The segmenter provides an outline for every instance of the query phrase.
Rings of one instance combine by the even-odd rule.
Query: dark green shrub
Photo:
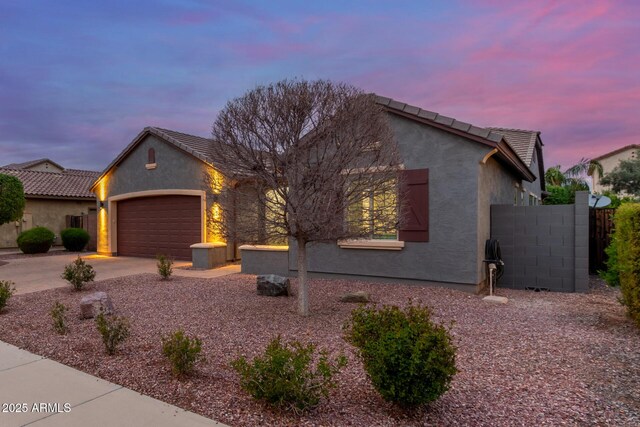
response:
[[[616,247],[616,243],[615,232],[611,239],[609,246],[605,250],[606,256],[607,254],[607,259],[605,263],[607,267],[606,270],[599,270],[598,273],[599,275],[609,286],[616,287],[620,286],[620,274],[618,262],[618,256]]]
[[[124,340],[128,338],[130,334],[129,329],[129,323],[127,319],[123,317],[113,316],[106,316],[101,312],[96,318],[96,325],[98,330],[102,337],[102,340],[106,350],[107,354],[111,355],[115,354],[117,348]]]
[[[405,406],[419,405],[435,400],[448,390],[451,380],[456,373],[455,360],[456,349],[446,328],[431,321],[428,308],[410,304],[404,311],[395,306],[385,306],[381,309],[363,306],[354,310],[350,319],[345,326],[346,340],[358,348],[366,371],[374,386],[384,399]]]
[[[160,254],[161,255],[157,255],[157,266],[159,274],[163,280],[167,280],[171,275],[173,271],[172,267],[173,263],[173,260],[164,255]]]
[[[63,335],[68,332],[68,327],[66,323],[66,313],[68,309],[65,305],[57,301],[50,312],[53,322],[53,327],[55,331],[59,334]]]
[[[315,346],[311,344],[304,345],[299,342],[282,343],[279,336],[270,342],[263,356],[258,356],[249,363],[244,356],[232,361],[232,366],[240,376],[242,388],[256,399],[264,401],[273,406],[279,407],[299,413],[303,411],[317,406],[321,398],[327,396],[330,389],[336,386],[333,377],[340,369],[346,365],[346,358],[342,355],[334,360],[330,360],[328,354],[322,350],[319,357],[314,358]],[[318,362],[312,367],[315,358]]]
[[[66,228],[61,233],[61,238],[63,245],[68,251],[77,252],[82,251],[90,240],[90,236],[88,232],[81,228]]]
[[[19,221],[22,217],[26,202],[23,186],[22,182],[16,177],[4,174],[0,174],[0,225],[13,221]]]
[[[50,249],[55,239],[54,233],[50,230],[44,227],[36,227],[19,233],[17,240],[18,246],[22,252],[26,254],[45,253]]]
[[[65,266],[62,278],[68,281],[73,287],[75,291],[81,291],[85,284],[94,280],[96,274],[92,266],[87,264],[79,255],[75,261]]]
[[[614,218],[615,230],[614,236],[617,259],[617,267],[619,271],[621,294],[621,303],[626,306],[629,315],[640,327],[640,204],[636,204],[630,203],[621,205],[617,210]]]
[[[14,283],[10,281],[0,280],[0,311],[2,311],[7,304],[9,300],[15,292],[15,288],[13,287]]]
[[[177,376],[182,376],[190,374],[193,370],[195,363],[201,359],[202,344],[200,338],[191,338],[185,335],[181,329],[168,336],[162,338],[162,350],[164,355],[168,358],[171,363],[173,373]]]

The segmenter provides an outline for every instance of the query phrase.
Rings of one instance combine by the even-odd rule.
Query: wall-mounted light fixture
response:
[[[104,207],[104,201],[100,201],[99,204],[99,206],[102,210]]]

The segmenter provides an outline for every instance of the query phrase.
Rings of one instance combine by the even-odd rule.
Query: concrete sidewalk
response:
[[[0,415],[0,426],[4,427],[29,425],[34,427],[55,426],[81,427],[88,426],[106,427],[117,426],[147,426],[151,427],[180,426],[224,427],[224,425],[206,418],[95,377],[48,359],[41,357],[0,341]],[[17,409],[24,410],[17,414]]]

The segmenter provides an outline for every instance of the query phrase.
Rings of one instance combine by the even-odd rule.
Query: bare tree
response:
[[[215,226],[226,239],[241,243],[283,243],[291,240],[297,245],[298,289],[299,313],[306,316],[309,312],[307,277],[307,243],[369,236],[373,233],[395,235],[398,222],[399,157],[387,116],[372,95],[363,93],[352,86],[324,81],[285,80],[268,86],[260,86],[229,102],[220,113],[212,129],[213,141],[211,151],[226,179],[216,199],[222,209]]]

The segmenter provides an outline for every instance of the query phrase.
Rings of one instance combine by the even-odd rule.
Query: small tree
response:
[[[221,207],[216,226],[227,240],[251,243],[281,242],[292,241],[297,247],[298,293],[299,313],[306,316],[309,312],[307,281],[307,247],[308,243],[367,236],[373,232],[395,234],[398,218],[398,173],[399,157],[387,116],[373,95],[364,93],[351,86],[324,81],[285,80],[268,86],[260,86],[241,97],[228,102],[213,125],[211,151],[226,179],[221,183],[206,182],[206,187],[215,189],[215,200]]]
[[[26,201],[25,200],[23,185],[19,179],[10,175],[0,174],[0,225],[13,221],[17,221],[21,219],[24,211]]]
[[[601,181],[602,184],[610,186],[613,191],[617,193],[624,192],[631,195],[640,196],[640,159],[631,159],[629,160],[621,160],[618,166],[617,166],[609,173],[604,176]]]

